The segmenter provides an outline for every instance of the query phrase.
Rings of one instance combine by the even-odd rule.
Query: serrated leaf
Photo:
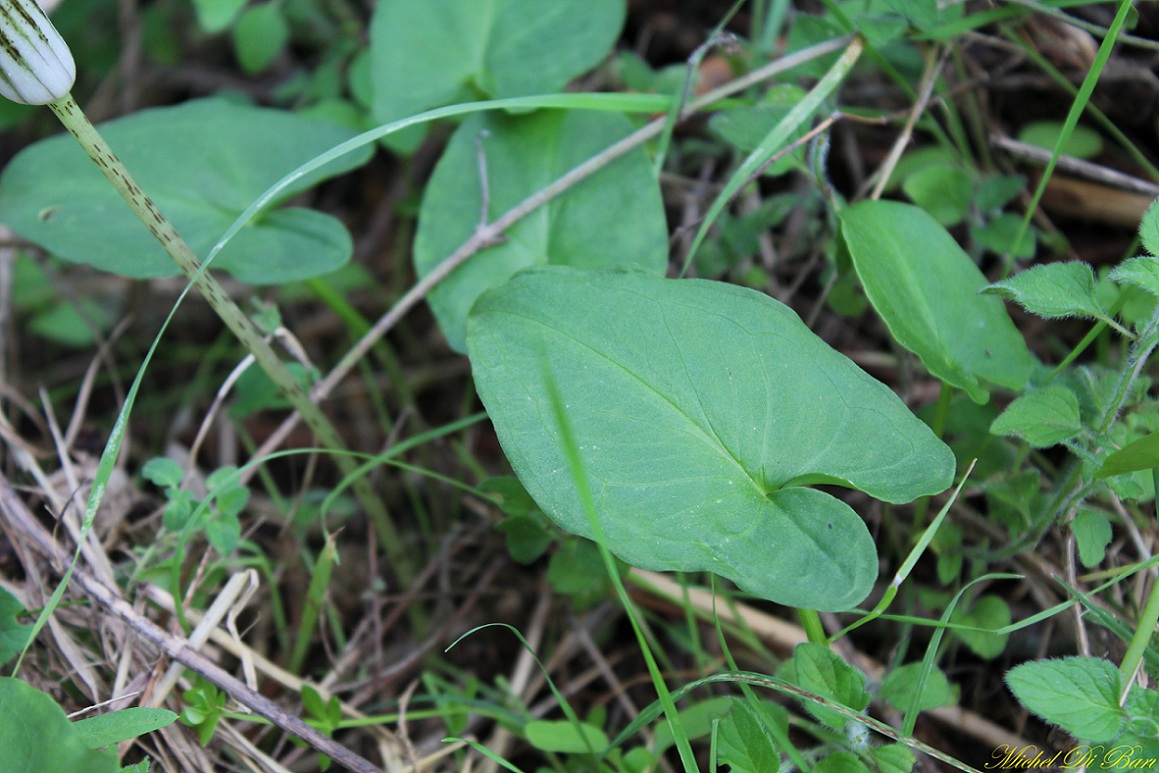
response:
[[[532,0],[498,0],[482,3],[475,0],[394,0],[377,4],[370,28],[374,116],[383,124],[468,97],[503,98],[561,91],[568,81],[595,66],[609,52],[623,25],[626,9],[624,0],[553,0],[548,5]],[[415,148],[422,133],[411,132],[388,140],[392,147],[409,152]]]
[[[798,645],[794,651],[793,657],[783,672],[785,677],[809,692],[830,699],[855,711],[861,711],[869,704],[870,696],[864,691],[865,677],[861,672],[844,662],[838,655],[822,645],[809,642]],[[803,700],[806,709],[821,722],[836,730],[842,729],[849,720],[844,715],[829,708],[807,700]]]
[[[1155,200],[1149,207],[1141,220],[1139,231],[1141,241],[1145,249],[1153,256],[1159,256],[1159,199]]]
[[[1125,261],[1114,268],[1108,275],[1111,280],[1141,288],[1152,295],[1159,296],[1159,258],[1148,256],[1139,256]],[[1154,211],[1156,206],[1152,205],[1148,212]]]
[[[598,727],[582,722],[577,724],[566,720],[538,720],[527,723],[524,728],[525,736],[530,744],[541,751],[572,754],[600,754],[608,747],[609,741],[603,730]]]
[[[467,312],[483,290],[500,285],[518,270],[548,263],[588,268],[607,266],[634,267],[662,274],[667,266],[667,226],[660,192],[646,155],[640,150],[625,155],[517,223],[506,232],[504,243],[487,248],[456,269],[430,293],[428,300],[450,345],[460,352],[464,351]],[[414,248],[415,267],[420,276],[430,272],[475,232],[480,220],[482,184],[478,173],[480,147],[486,159],[489,197],[489,222],[583,161],[630,133],[631,126],[622,115],[579,111],[542,111],[526,116],[480,115],[466,121],[456,132],[429,182],[423,201]]]
[[[1101,466],[1095,473],[1095,478],[1105,478],[1159,467],[1159,433],[1151,433],[1129,443],[1122,448],[1108,455]]]
[[[982,273],[944,228],[918,207],[893,201],[862,201],[840,212],[841,238],[870,300],[898,343],[919,356],[930,374],[966,391],[974,402],[983,403],[989,398],[988,383],[1019,391],[1027,384],[1033,360],[1023,338],[999,301],[977,294],[988,282]]]
[[[1078,435],[1082,430],[1078,399],[1071,390],[1061,386],[1051,385],[1029,392],[1013,401],[991,425],[990,432],[996,435],[1022,438],[1035,448],[1045,448],[1062,443]]]
[[[871,773],[865,764],[853,752],[834,752],[821,759],[813,768],[814,773]]]
[[[870,755],[876,763],[880,773],[911,773],[916,762],[913,752],[902,743],[893,743],[870,749]]]
[[[719,761],[730,765],[730,773],[776,773],[781,768],[778,748],[765,723],[776,723],[786,735],[788,731],[788,714],[782,706],[769,703],[761,704],[756,710],[746,702],[736,699],[726,720],[721,722],[718,739],[719,751]],[[762,712],[763,716],[757,716],[757,711]]]
[[[166,709],[142,707],[133,707],[76,721],[73,726],[84,742],[90,748],[95,749],[119,743],[157,730],[169,725],[177,719],[177,714]]]
[[[1095,279],[1090,264],[1074,261],[1034,266],[1009,278],[989,285],[983,292],[1015,301],[1031,313],[1047,318],[1058,318],[1076,316],[1104,319],[1106,315],[1095,295]]]
[[[140,184],[198,256],[204,258],[220,237],[258,196],[292,169],[355,135],[352,130],[282,111],[237,104],[217,97],[143,111],[100,125],[101,132]],[[70,136],[61,135],[31,145],[9,162],[0,176],[0,207],[6,224],[23,237],[67,260],[132,278],[172,277],[181,271]],[[259,215],[222,250],[212,265],[248,283],[277,284],[330,272],[349,260],[353,243],[344,226],[333,217],[304,208],[287,208]],[[373,150],[368,147],[349,154],[292,184],[282,194],[283,201],[325,179],[363,164]]]
[[[5,773],[112,773],[119,769],[115,750],[96,751],[89,748],[61,707],[48,695],[15,678],[0,677],[0,747],[3,751],[3,766]]]
[[[756,594],[788,605],[843,610],[863,600],[877,575],[876,552],[864,523],[845,503],[805,485],[825,482],[856,488],[886,501],[901,502],[948,488],[955,468],[952,453],[893,394],[811,333],[790,309],[755,291],[706,280],[669,280],[641,273],[545,267],[522,273],[478,299],[468,323],[468,345],[476,386],[514,470],[543,511],[566,530],[592,538],[593,530],[575,487],[555,416],[550,380],[563,402],[611,551],[630,564],[655,570],[714,571]]]
[[[1113,664],[1103,659],[1084,657],[1066,658],[1034,661],[1020,665],[1007,673],[1006,680],[1012,692],[1025,707],[1046,721],[1059,726],[1079,739],[1096,743],[1110,740],[1120,732],[1125,714],[1118,704],[1120,676]]]
[[[1081,510],[1076,515],[1071,525],[1079,552],[1080,560],[1085,567],[1092,568],[1104,560],[1106,547],[1110,544],[1113,536],[1112,529],[1109,521],[1103,513],[1087,510]]]

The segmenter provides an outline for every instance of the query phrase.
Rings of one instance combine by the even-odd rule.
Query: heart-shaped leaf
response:
[[[466,315],[480,293],[506,281],[515,271],[546,263],[583,267],[627,266],[663,273],[667,264],[667,227],[660,192],[646,155],[640,149],[625,155],[529,215],[507,231],[505,242],[482,251],[460,266],[431,292],[428,299],[452,348],[465,352]],[[480,222],[482,186],[479,173],[479,152],[483,153],[487,167],[487,186],[490,194],[488,220],[492,220],[630,132],[629,121],[617,114],[580,111],[541,111],[524,117],[495,114],[474,117],[460,126],[436,168],[424,197],[414,252],[417,273],[426,275],[472,235]]]
[[[597,65],[608,54],[622,27],[626,10],[624,0],[552,0],[549,4],[530,0],[392,0],[378,3],[370,28],[374,115],[384,124],[445,104],[481,97],[500,98],[549,93],[561,90],[568,81]],[[423,132],[405,131],[387,140],[391,147],[412,152]]]
[[[930,374],[956,387],[964,389],[975,402],[982,403],[989,398],[986,382],[1018,391],[1026,385],[1033,361],[1023,338],[998,299],[977,294],[989,283],[983,274],[943,227],[922,209],[904,203],[878,200],[860,202],[840,212],[842,239],[868,297],[898,343],[919,356]]]
[[[220,237],[260,194],[296,167],[355,135],[351,130],[326,122],[214,98],[144,111],[101,125],[101,132],[143,188],[202,259]],[[0,211],[12,230],[64,259],[134,278],[173,276],[180,270],[71,137],[63,134],[37,143],[15,157],[0,176]],[[346,228],[334,218],[309,209],[290,208],[259,216],[237,234],[215,259],[212,267],[229,271],[240,280],[255,284],[278,284],[329,272],[348,261],[353,247]],[[350,153],[292,184],[281,194],[284,200],[327,178],[360,165],[370,156],[370,147]]]
[[[864,600],[877,575],[876,550],[864,522],[841,500],[805,485],[825,482],[854,488],[895,503],[947,489],[955,467],[952,452],[889,391],[815,336],[789,308],[753,290],[702,280],[668,280],[639,272],[579,270],[550,266],[527,271],[480,297],[470,316],[467,339],[476,385],[515,472],[543,510],[563,528],[588,537],[596,536],[577,492],[554,410],[553,384],[571,425],[608,547],[628,563],[656,570],[715,571],[748,591],[783,604],[826,610],[846,609]]]

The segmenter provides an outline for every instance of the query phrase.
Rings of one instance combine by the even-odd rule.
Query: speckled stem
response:
[[[324,447],[337,452],[333,457],[344,475],[355,475],[357,467],[355,459],[344,453],[345,446],[336,429],[310,397],[307,389],[296,380],[254,325],[211,274],[203,268],[198,258],[135,180],[76,103],[70,94],[48,105],[183,272],[188,277],[218,315],[299,413]],[[353,490],[373,521],[380,540],[400,579],[404,581],[412,574],[411,564],[385,507],[363,475],[356,475],[352,484]]]

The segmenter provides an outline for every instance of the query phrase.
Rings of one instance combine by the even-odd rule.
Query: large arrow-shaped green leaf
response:
[[[631,564],[649,569],[716,572],[748,591],[783,604],[825,610],[847,609],[865,599],[877,574],[876,551],[865,524],[850,507],[829,494],[804,487],[812,482],[845,485],[895,503],[947,489],[955,467],[952,453],[892,393],[814,335],[789,308],[751,290],[709,281],[665,279],[642,273],[547,267],[524,272],[480,298],[470,316],[467,341],[478,390],[514,469],[539,505],[564,529],[590,537],[594,534],[573,482],[552,403],[550,380],[557,388],[573,430],[610,550]]]

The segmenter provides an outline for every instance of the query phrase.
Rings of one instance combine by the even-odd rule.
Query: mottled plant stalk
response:
[[[333,451],[342,474],[352,477],[353,490],[372,519],[380,541],[401,582],[413,576],[408,557],[382,501],[358,471],[357,463],[347,453],[339,434],[302,385],[293,376],[254,325],[210,273],[142,189],[76,103],[70,92],[75,79],[75,64],[70,49],[34,0],[0,0],[0,95],[22,104],[47,105],[72,135],[228,327],[304,419],[324,447]]]
[[[95,127],[89,121],[71,95],[47,104],[101,171],[221,319],[290,402],[325,448],[336,452],[334,459],[344,475],[354,475],[352,488],[371,518],[383,547],[402,581],[412,575],[410,560],[402,547],[398,533],[382,502],[362,475],[357,473],[357,462],[345,453],[345,446],[336,429],[310,397],[308,390],[293,376],[251,320],[232,299],[213,275],[204,269],[196,255],[138,184]]]

